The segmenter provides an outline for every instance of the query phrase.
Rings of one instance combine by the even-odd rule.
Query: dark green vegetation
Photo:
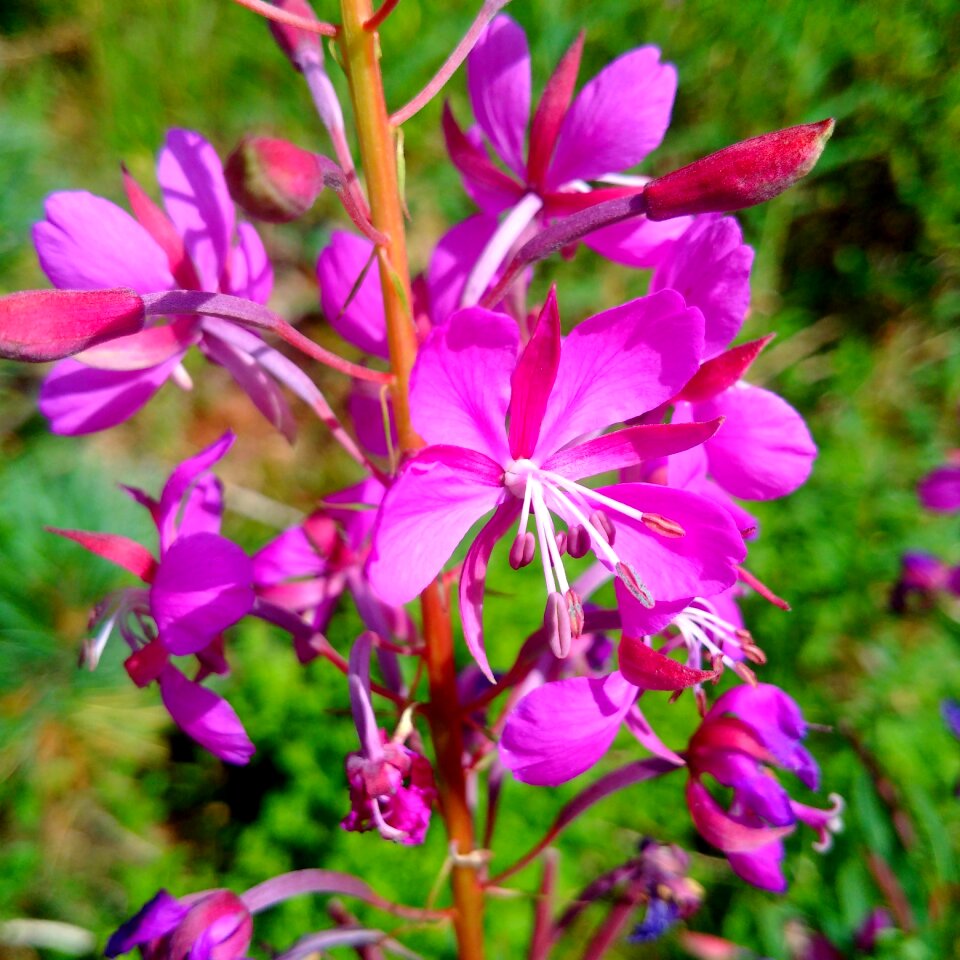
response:
[[[822,453],[809,486],[782,503],[758,506],[763,535],[751,551],[751,567],[794,604],[790,615],[752,601],[747,622],[771,660],[761,676],[783,685],[824,730],[810,736],[828,788],[847,797],[846,831],[825,858],[809,851],[810,833],[788,839],[791,891],[784,899],[747,889],[695,838],[682,802],[681,775],[607,801],[562,840],[561,893],[571,896],[597,874],[630,857],[642,834],[691,846],[708,899],[691,926],[723,935],[767,957],[789,957],[783,925],[794,919],[826,932],[844,951],[867,909],[894,901],[906,930],[890,939],[883,956],[922,960],[951,956],[957,934],[960,746],[942,729],[939,701],[960,694],[958,610],[939,609],[893,618],[886,603],[903,549],[924,547],[959,563],[958,520],[925,516],[915,502],[914,482],[960,442],[960,285],[960,71],[956,13],[950,0],[904,3],[638,3],[598,0],[588,6],[568,0],[517,2],[510,12],[530,29],[537,85],[581,26],[588,28],[583,79],[631,45],[654,42],[681,71],[673,128],[648,168],[655,173],[764,130],[834,115],[838,129],[814,175],[796,190],[741,218],[758,252],[749,336],[779,332],[752,377],[780,391],[807,416]],[[344,687],[322,663],[301,669],[281,637],[253,627],[232,638],[234,673],[224,686],[259,749],[248,770],[226,769],[171,732],[157,697],[131,688],[114,644],[96,675],[74,670],[90,604],[125,580],[115,570],[41,531],[45,523],[151,536],[142,516],[112,484],[123,479],[155,490],[169,466],[231,426],[242,438],[224,465],[229,505],[244,487],[307,510],[316,497],[352,475],[318,429],[308,426],[294,452],[273,436],[215,371],[188,397],[168,388],[131,426],[87,442],[48,437],[33,404],[39,373],[8,364],[0,370],[0,919],[37,916],[80,924],[103,936],[161,885],[178,894],[218,884],[239,890],[278,871],[316,865],[357,871],[385,895],[412,902],[423,898],[441,869],[445,843],[436,824],[425,848],[409,850],[338,830],[347,805],[341,758],[354,746]],[[245,131],[272,132],[323,152],[328,149],[304,90],[255,17],[224,0],[8,0],[0,6],[0,291],[45,285],[26,239],[47,191],[85,188],[120,201],[119,160],[152,189],[152,158],[168,125],[196,127],[226,153]],[[416,91],[469,22],[473,4],[404,1],[384,32],[384,68],[395,107]],[[469,209],[439,138],[439,100],[407,125],[406,150],[415,267],[444,227]],[[263,231],[279,268],[276,305],[318,327],[311,265],[338,213],[326,198],[304,223]],[[640,278],[587,257],[543,269],[538,283],[558,280],[562,312],[570,321],[643,290]],[[537,792],[510,782],[496,835],[497,868],[533,843],[575,787]],[[490,956],[520,957],[531,911],[527,898],[494,902]],[[263,937],[279,947],[327,920],[322,902],[303,899],[263,923]],[[680,746],[693,721],[688,700],[669,708],[661,699],[645,708],[668,742]],[[253,548],[273,534],[265,522],[231,513],[226,531]],[[506,663],[520,600],[491,604],[504,628],[494,662]],[[357,626],[349,614],[338,620],[330,640],[345,650]],[[613,956],[661,956],[673,948],[623,946]],[[436,937],[410,936],[428,956],[449,956]],[[596,915],[588,914],[577,945],[557,956],[578,956]],[[462,77],[448,91],[466,117]],[[634,755],[623,740],[610,763]],[[538,878],[533,868],[519,882],[530,891]],[[495,584],[516,598],[516,579]],[[319,375],[334,397],[340,386]]]

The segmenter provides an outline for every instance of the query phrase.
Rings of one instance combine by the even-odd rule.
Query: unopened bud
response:
[[[670,538],[679,538],[685,536],[685,530],[680,524],[659,514],[644,512],[642,518],[642,522],[647,528],[663,537]]]
[[[646,215],[650,220],[659,221],[691,214],[732,211],[758,204],[777,196],[811,171],[834,129],[834,119],[787,128],[739,142],[652,181],[645,187]]]
[[[268,26],[276,42],[298,72],[303,70],[304,58],[313,56],[322,61],[323,53],[318,34],[289,24],[268,20]],[[283,11],[311,21],[317,22],[317,16],[307,0],[273,0],[273,5]]]
[[[249,215],[268,222],[289,222],[299,217],[309,210],[324,187],[323,172],[316,155],[281,139],[258,137],[244,137],[225,164],[225,176],[232,198]]]
[[[144,325],[144,304],[142,298],[131,289],[119,288],[104,290],[40,290],[19,292],[0,297],[0,358],[29,362],[41,362],[57,360],[71,356],[102,342],[138,332]]]

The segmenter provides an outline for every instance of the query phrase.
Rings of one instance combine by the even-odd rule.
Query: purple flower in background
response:
[[[539,545],[547,598],[545,618],[553,647],[563,655],[582,630],[582,607],[563,570],[562,551],[579,558],[591,550],[641,604],[715,594],[732,585],[744,550],[741,537],[725,513],[698,496],[654,484],[621,484],[593,490],[578,480],[702,443],[719,424],[635,426],[583,441],[584,435],[655,408],[674,395],[698,367],[703,324],[699,311],[686,309],[679,295],[666,290],[597,315],[579,323],[561,345],[559,316],[552,292],[540,314],[535,333],[520,356],[516,323],[506,316],[479,308],[461,310],[435,329],[418,354],[411,381],[411,412],[414,426],[429,445],[408,461],[385,496],[377,519],[367,571],[374,590],[387,604],[399,605],[413,598],[436,577],[470,527],[487,512],[495,511],[468,551],[460,579],[461,612],[467,644],[484,673],[491,676],[482,640],[482,609],[486,569],[493,546],[520,519],[509,557],[515,568],[532,562]],[[559,538],[553,515],[567,524]]]
[[[111,202],[84,191],[55,192],[46,200],[45,219],[34,226],[33,238],[42,269],[57,288],[84,290],[126,286],[141,294],[177,289],[222,292],[265,304],[273,285],[273,272],[257,231],[249,223],[237,222],[219,158],[211,145],[193,130],[172,129],[158,158],[157,173],[165,210],[158,207],[128,173],[123,178],[134,217]],[[187,389],[191,383],[181,361],[194,344],[212,361],[225,367],[268,420],[292,440],[295,430],[293,417],[276,381],[296,384],[302,375],[284,356],[266,345],[258,335],[216,317],[171,317],[170,321],[105,343],[56,364],[40,389],[39,407],[56,433],[74,435],[108,429],[135,414],[169,378]]]
[[[253,924],[250,911],[239,897],[227,890],[219,889],[191,895],[178,900],[162,889],[111,936],[105,948],[105,956],[113,958],[139,947],[144,960],[239,960],[245,956],[252,936]]]
[[[926,509],[942,513],[951,513],[960,509],[960,463],[954,462],[960,457],[960,453],[955,453],[950,457],[951,461],[933,470],[920,481],[918,491],[921,502]]]
[[[351,811],[340,824],[345,830],[361,832],[376,829],[383,838],[408,845],[423,844],[429,824],[432,806],[438,795],[429,761],[402,743],[413,727],[404,728],[407,721],[402,720],[399,732],[391,740],[377,725],[371,702],[369,663],[372,650],[372,635],[366,632],[356,640],[350,653],[349,670],[351,706],[362,749],[347,756],[345,764],[350,794]]]
[[[776,892],[784,892],[787,885],[781,866],[784,855],[783,838],[794,831],[799,822],[805,823],[819,833],[814,848],[821,852],[829,849],[833,834],[841,828],[842,798],[831,794],[832,807],[824,811],[793,801],[769,771],[775,765],[792,772],[812,791],[818,788],[819,770],[810,753],[800,744],[806,733],[806,725],[797,704],[774,685],[740,686],[722,695],[709,711],[691,741],[686,755],[691,775],[687,785],[687,801],[696,828],[706,840],[723,851],[736,874],[753,885]],[[716,800],[704,782],[705,775],[732,791],[732,801],[726,811]]]
[[[210,471],[232,445],[234,438],[229,432],[209,447],[179,465],[169,477],[158,500],[135,488],[125,488],[134,499],[149,510],[159,532],[159,558],[154,558],[143,546],[120,535],[71,530],[52,530],[141,578],[146,587],[126,588],[109,595],[98,605],[92,621],[99,625],[95,638],[86,645],[83,660],[93,670],[112,631],[117,630],[132,651],[124,665],[138,687],[157,681],[168,713],[187,735],[222,759],[232,763],[245,764],[255,750],[231,706],[219,696],[199,683],[207,674],[228,672],[222,649],[222,631],[249,614],[254,602],[252,563],[240,547],[219,535],[222,506],[222,485]],[[196,682],[190,680],[170,662],[172,656],[196,656],[200,665]]]
[[[570,47],[548,83],[531,121],[531,64],[526,38],[521,26],[504,14],[493,19],[468,59],[468,90],[478,128],[464,134],[447,106],[443,120],[448,150],[472,199],[487,215],[509,211],[479,260],[462,299],[463,306],[477,302],[501,262],[537,219],[543,222],[568,215],[607,199],[641,192],[647,179],[623,174],[660,145],[669,122],[677,83],[675,67],[660,62],[660,51],[652,45],[631,50],[608,65],[574,96],[583,44],[582,34]],[[653,267],[666,247],[690,225],[690,218],[685,217],[656,224],[643,218],[595,231],[583,241],[605,257],[633,266]],[[509,173],[490,160],[489,147]],[[605,184],[592,190],[589,180]]]

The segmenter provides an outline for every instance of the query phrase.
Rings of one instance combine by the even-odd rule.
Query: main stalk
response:
[[[377,250],[394,384],[393,407],[401,450],[406,454],[423,445],[411,422],[409,407],[409,381],[417,347],[411,308],[411,292],[402,207],[398,184],[395,143],[386,108],[379,59],[379,39],[375,31],[363,29],[374,13],[370,0],[341,0],[343,20],[340,38],[354,106],[362,167],[374,226],[388,236],[388,242]],[[483,892],[475,866],[458,860],[474,851],[473,817],[467,801],[460,704],[457,687],[450,611],[443,589],[435,581],[421,596],[426,663],[430,695],[428,715],[436,756],[442,811],[455,860],[451,871],[459,960],[483,960]]]

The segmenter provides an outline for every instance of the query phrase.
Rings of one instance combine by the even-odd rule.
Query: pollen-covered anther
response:
[[[530,564],[535,556],[536,541],[533,533],[529,531],[519,533],[510,548],[508,559],[511,566],[515,571]]]
[[[585,618],[582,600],[580,596],[572,589],[568,589],[565,595],[568,613],[570,619],[571,635],[573,639],[577,639],[582,635],[585,623]]]
[[[767,657],[765,653],[753,640],[748,634],[747,640],[741,639],[741,649],[748,660],[758,665],[763,665],[767,663]]]
[[[654,599],[650,591],[639,579],[630,565],[621,561],[616,564],[615,573],[633,597],[648,609],[654,606]]]
[[[568,601],[563,595],[557,592],[553,592],[548,596],[544,614],[544,627],[551,650],[557,658],[564,659],[569,653],[572,641],[572,627]]]
[[[756,687],[758,683],[757,677],[752,669],[742,662],[734,662],[733,669],[738,676],[751,686]]]
[[[656,513],[650,513],[644,512],[642,518],[642,522],[647,528],[663,537],[670,538],[679,538],[685,536],[685,531],[683,527],[675,521]]]
[[[580,524],[573,524],[568,528],[567,535],[567,551],[572,558],[578,559],[584,557],[590,550],[590,536],[586,529]]]

